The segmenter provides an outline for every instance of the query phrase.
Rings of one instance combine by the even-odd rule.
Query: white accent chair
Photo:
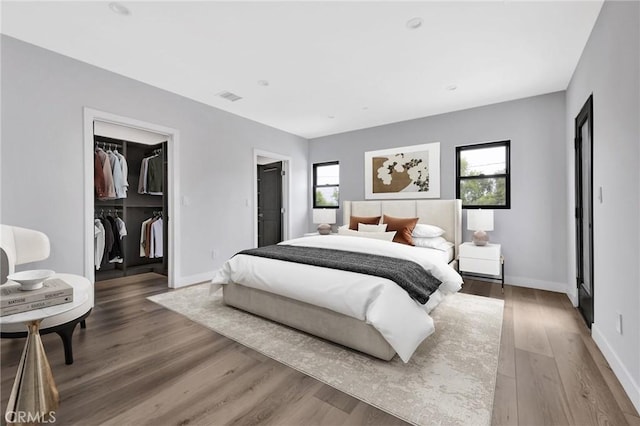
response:
[[[47,259],[50,253],[50,245],[49,238],[42,232],[14,226],[0,225],[0,281],[0,285],[7,282],[6,276],[16,271],[14,266]],[[42,322],[40,326],[40,334],[56,333],[61,337],[64,347],[66,364],[73,364],[72,335],[79,322],[82,329],[86,328],[85,320],[89,315],[94,305],[94,292],[93,285],[90,285],[90,296],[86,302],[75,308],[62,314],[46,318]],[[11,338],[26,337],[27,333],[24,326],[20,324],[1,324],[0,329],[0,338]],[[76,277],[84,280],[88,283],[87,279]]]

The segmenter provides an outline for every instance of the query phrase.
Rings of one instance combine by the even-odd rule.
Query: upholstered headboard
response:
[[[348,224],[351,216],[380,216],[385,215],[397,217],[419,217],[419,223],[435,225],[445,230],[444,238],[455,244],[455,252],[457,258],[458,248],[462,241],[462,211],[461,200],[381,200],[377,201],[343,201],[343,223]]]

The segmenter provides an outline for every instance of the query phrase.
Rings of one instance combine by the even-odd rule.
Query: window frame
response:
[[[340,197],[339,193],[340,183],[336,185],[331,184],[323,185],[317,185],[317,171],[318,167],[337,165],[339,166],[339,161],[328,161],[330,162],[313,163],[313,177],[312,200],[312,204],[314,209],[318,208],[337,209],[340,207]],[[338,206],[321,206],[316,204],[316,188],[338,188]]]
[[[491,178],[505,178],[505,205],[465,205],[463,201],[462,209],[510,209],[510,176],[511,172],[510,163],[510,140],[503,140],[501,141],[489,142],[456,147],[456,198],[461,200],[460,188],[461,182],[465,181],[476,180]],[[505,173],[489,174],[484,174],[476,176],[460,176],[460,161],[462,152],[494,147],[505,147]]]

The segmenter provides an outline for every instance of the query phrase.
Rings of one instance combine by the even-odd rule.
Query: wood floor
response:
[[[58,425],[210,425],[233,424],[304,425],[393,425],[405,423],[398,419],[243,346],[156,304],[146,300],[147,296],[167,291],[164,278],[153,273],[96,283],[96,306],[87,321],[87,330],[76,330],[74,337],[74,365],[65,366],[61,342],[57,335],[44,335],[43,340],[61,396],[61,404],[56,416]],[[640,426],[640,418],[590,336],[587,329],[565,295],[507,286],[503,296],[497,284],[468,281],[463,292],[505,299],[500,359],[492,423],[499,425],[623,425]],[[1,404],[4,413],[24,339],[1,339]]]

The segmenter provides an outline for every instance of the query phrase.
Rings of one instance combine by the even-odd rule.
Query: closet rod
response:
[[[121,148],[121,145],[116,144],[108,142],[105,142],[95,141],[94,144],[96,148],[102,148],[103,150],[107,149],[111,150],[113,149],[118,150],[116,149]]]

